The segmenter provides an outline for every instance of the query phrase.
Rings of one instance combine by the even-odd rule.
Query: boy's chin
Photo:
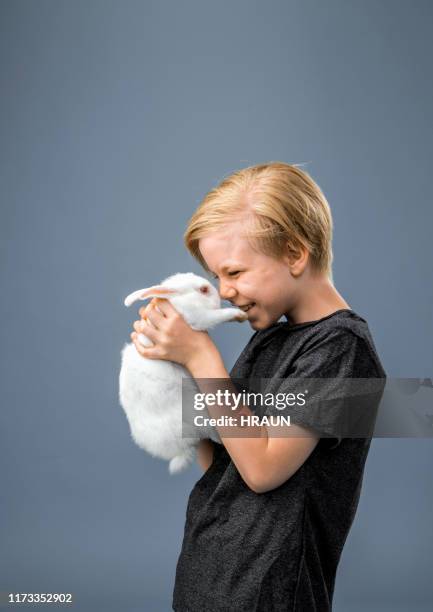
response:
[[[274,320],[271,318],[252,317],[252,318],[248,320],[249,323],[252,329],[256,330],[255,331],[267,329],[279,321],[279,318],[278,320]]]

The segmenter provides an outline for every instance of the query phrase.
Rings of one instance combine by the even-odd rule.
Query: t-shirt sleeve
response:
[[[344,437],[370,437],[374,428],[378,405],[383,389],[383,381],[371,348],[366,340],[346,328],[337,328],[332,330],[321,330],[314,339],[310,341],[294,361],[279,369],[278,378],[271,380],[266,392],[271,389],[272,397],[280,400],[284,407],[274,401],[265,408],[264,414],[268,416],[290,415],[290,423],[309,428],[324,439],[324,444],[330,449],[336,448]]]

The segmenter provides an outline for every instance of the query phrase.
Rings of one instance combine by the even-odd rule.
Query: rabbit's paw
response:
[[[248,313],[243,311],[239,309],[239,313],[234,317],[233,321],[243,322],[248,319]]]

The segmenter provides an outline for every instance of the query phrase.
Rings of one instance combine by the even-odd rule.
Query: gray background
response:
[[[432,376],[432,307],[431,186],[433,82],[431,72],[433,3],[426,1],[171,1],[13,1],[0,3],[0,132],[2,385],[1,442],[2,487],[0,591],[73,592],[78,610],[169,611],[189,492],[201,473],[197,465],[178,477],[169,477],[166,463],[149,457],[134,445],[116,395],[120,353],[137,313],[121,305],[126,293],[178,271],[201,271],[183,247],[182,236],[188,220],[205,193],[225,175],[241,167],[273,159],[303,164],[327,195],[335,217],[334,283],[353,309],[366,318],[389,376],[420,377]],[[432,562],[432,440],[374,440],[367,463],[361,500],[338,570],[334,603],[336,612],[431,609],[433,598]],[[248,325],[229,324],[211,333],[230,369],[252,332]]]

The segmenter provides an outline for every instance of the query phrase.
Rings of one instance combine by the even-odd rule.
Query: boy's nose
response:
[[[234,298],[236,294],[236,290],[231,286],[227,286],[222,283],[220,283],[219,292],[221,299],[230,300]]]

